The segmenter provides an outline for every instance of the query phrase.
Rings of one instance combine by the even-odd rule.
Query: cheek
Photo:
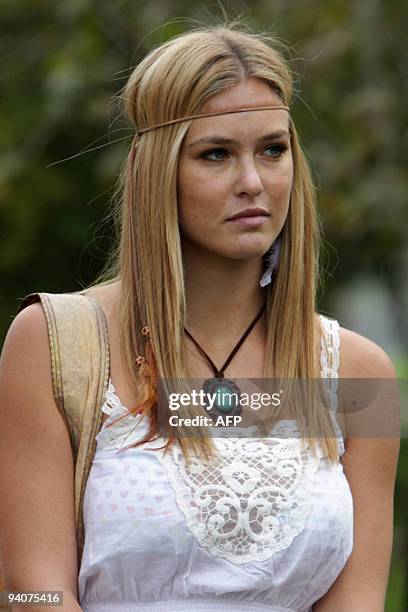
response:
[[[208,210],[206,206],[205,198],[202,194],[198,183],[194,183],[190,177],[188,181],[181,181],[178,190],[178,214],[180,227],[186,230],[189,228],[198,226],[205,221],[208,214]]]
[[[221,197],[222,187],[217,181],[210,182],[207,173],[188,171],[182,174],[179,174],[177,191],[179,220],[181,224],[208,222],[215,218],[213,216],[222,210],[222,202],[225,202],[225,198]]]
[[[268,182],[267,190],[276,208],[279,210],[285,211],[288,207],[292,188],[293,178],[293,174],[292,167],[289,167],[273,177]]]
[[[207,226],[213,218],[215,212],[214,207],[213,200],[210,200],[207,195],[196,193],[184,193],[180,195],[178,202],[179,225],[185,229],[192,228],[192,229]]]

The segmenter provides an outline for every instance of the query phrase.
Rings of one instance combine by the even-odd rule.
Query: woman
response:
[[[118,257],[109,271],[110,282],[97,283],[84,293],[99,302],[106,316],[110,345],[110,385],[102,409],[105,416],[84,499],[85,543],[81,566],[76,563],[73,511],[73,461],[69,441],[53,398],[46,321],[39,303],[25,308],[11,324],[1,359],[2,417],[7,437],[1,460],[8,470],[8,491],[0,516],[8,531],[0,537],[7,583],[18,589],[64,589],[65,609],[191,610],[196,609],[303,611],[361,610],[375,612],[383,610],[392,544],[392,508],[398,444],[394,439],[344,438],[325,403],[295,403],[290,407],[302,434],[293,444],[279,434],[288,426],[293,433],[294,419],[281,419],[274,437],[257,438],[250,448],[233,433],[227,440],[206,435],[206,427],[170,426],[170,438],[155,442],[159,419],[171,415],[168,405],[159,414],[157,381],[164,379],[167,393],[174,379],[200,379],[206,389],[219,390],[220,379],[229,390],[237,390],[234,381],[279,378],[395,378],[394,366],[381,347],[316,312],[315,296],[319,245],[314,190],[290,111],[293,76],[275,41],[226,25],[194,30],[170,40],[151,52],[134,70],[124,90],[125,111],[137,129],[122,176],[121,229]],[[262,413],[266,418],[289,415],[271,407]],[[205,414],[205,410],[187,407],[183,415]],[[227,413],[221,402],[212,414]],[[50,485],[54,493],[51,499],[44,493]],[[308,439],[309,451],[298,443]]]

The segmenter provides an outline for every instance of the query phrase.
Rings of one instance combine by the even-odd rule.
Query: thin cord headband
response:
[[[218,111],[207,113],[193,115],[175,119],[171,120],[149,127],[139,130],[135,133],[138,135],[155,129],[164,126],[188,120],[206,117],[211,116],[216,116],[224,114],[229,114],[234,113],[260,110],[279,109],[283,109],[289,111],[289,107],[281,105],[270,105],[268,106],[263,106],[244,108],[234,109],[227,111]]]

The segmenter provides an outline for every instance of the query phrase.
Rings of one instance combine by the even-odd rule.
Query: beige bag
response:
[[[69,432],[75,467],[75,484],[74,491],[76,532],[79,570],[81,562],[84,540],[84,531],[82,509],[85,487],[96,449],[95,437],[101,428],[103,414],[100,409],[103,403],[110,376],[108,328],[104,312],[96,300],[82,292],[64,293],[65,294],[33,293],[25,296],[18,308],[18,313],[32,303],[41,302],[47,320],[51,359],[51,368],[54,397]]]

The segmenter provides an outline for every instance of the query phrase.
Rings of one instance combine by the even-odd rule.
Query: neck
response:
[[[212,256],[207,253],[202,257],[188,253],[189,248],[183,247],[187,312],[186,328],[193,334],[202,339],[207,338],[215,343],[217,338],[237,338],[250,324],[261,308],[265,301],[265,290],[258,284],[262,274],[262,258],[253,258],[249,260],[234,260]],[[257,325],[261,328],[262,318]]]

